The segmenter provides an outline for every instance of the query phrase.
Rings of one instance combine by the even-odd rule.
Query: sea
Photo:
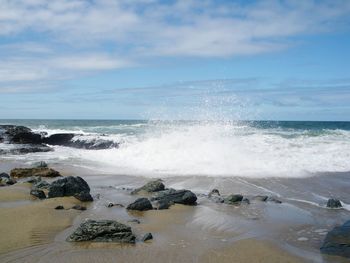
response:
[[[345,172],[350,172],[350,122],[287,121],[178,121],[136,120],[0,120],[0,124],[11,124],[27,126],[36,132],[47,132],[48,135],[58,133],[75,133],[80,134],[79,138],[87,140],[97,138],[112,140],[119,143],[119,147],[105,150],[85,150],[59,146],[55,146],[55,151],[47,153],[35,153],[19,156],[8,156],[0,158],[19,158],[29,161],[42,160],[50,162],[64,162],[91,168],[106,173],[129,175],[139,175],[147,177],[189,176],[230,177],[264,178],[269,177],[292,178],[313,176],[320,173]]]

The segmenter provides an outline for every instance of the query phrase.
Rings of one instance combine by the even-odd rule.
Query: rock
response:
[[[7,173],[0,173],[0,184],[4,185],[2,186],[7,185],[12,185],[16,183],[17,181],[9,176]]]
[[[43,139],[43,142],[50,145],[54,145],[69,146],[71,143],[71,139],[76,135],[72,133],[61,133],[59,134],[54,134],[50,136]]]
[[[104,149],[115,148],[119,147],[119,144],[113,141],[109,140],[99,139],[100,138],[88,139],[79,138],[77,139],[73,139],[69,145],[71,147],[84,149],[95,150]]]
[[[246,204],[250,204],[250,200],[247,198],[243,198],[241,202],[242,203]]]
[[[322,246],[320,249],[323,254],[335,255],[350,258],[350,220],[346,222],[341,226],[338,226],[332,229],[326,236]]]
[[[39,161],[41,162],[37,162],[33,164],[33,168],[48,168],[48,164],[45,162],[43,161]]]
[[[195,194],[188,190],[181,190],[169,189],[167,190],[161,191],[156,193],[154,197],[151,198],[152,201],[157,201],[169,204],[175,203],[179,204],[190,205],[195,205],[196,203],[197,197]]]
[[[32,189],[49,189],[50,185],[48,182],[44,181],[40,181],[32,185]]]
[[[54,208],[57,210],[62,210],[65,208],[63,207],[65,206],[59,205]]]
[[[278,199],[274,197],[268,197],[267,201],[270,202],[274,202],[275,203],[280,204],[283,202]]]
[[[218,189],[215,189],[211,190],[208,196],[210,197],[215,196],[220,196],[220,193]]]
[[[12,145],[12,147],[6,147],[6,149],[0,149],[0,154],[14,154],[12,155],[20,154],[24,154],[38,152],[47,152],[52,151],[54,150],[50,147],[42,144],[33,145],[35,144],[19,144],[17,145]]]
[[[327,202],[327,207],[330,208],[338,208],[342,207],[342,205],[340,201],[341,200],[331,198],[331,200],[330,198]]]
[[[141,222],[137,219],[131,219],[133,220],[128,220],[128,222],[133,223],[140,224]]]
[[[50,198],[68,196],[74,196],[78,194],[85,193],[90,193],[90,188],[86,181],[80,177],[76,177],[71,176],[60,179],[59,179],[51,183],[51,185],[49,188],[48,197]]]
[[[16,134],[10,139],[10,143],[21,144],[41,144],[42,140],[41,139],[41,135],[39,134],[34,133],[30,131],[31,132],[20,132]]]
[[[108,242],[131,243],[135,243],[135,237],[132,232],[130,227],[120,223],[116,221],[108,220],[88,220],[80,225],[67,239],[67,241],[74,242],[88,241],[101,242]]]
[[[12,170],[11,171],[11,176],[17,178],[29,177],[33,176],[52,177],[56,177],[61,176],[59,172],[53,169],[49,168],[16,168]]]
[[[152,234],[151,233],[147,233],[142,237],[142,241],[145,242],[149,240],[152,240],[153,238]]]
[[[84,192],[80,192],[82,193],[75,194],[74,197],[82,202],[92,202],[93,200],[92,195],[91,197],[90,193]]]
[[[111,203],[111,202],[107,204],[107,207],[110,208],[115,206],[118,207],[124,207],[124,205],[116,203]]]
[[[231,195],[230,195],[224,199],[224,203],[227,204],[240,204],[243,199],[243,196],[239,194],[233,194]]]
[[[46,197],[45,193],[41,190],[34,189],[30,191],[30,194],[40,199],[45,199]]]
[[[128,205],[126,209],[131,210],[136,210],[141,211],[152,210],[153,208],[151,202],[146,198],[139,198],[134,202]]]
[[[85,206],[78,205],[74,205],[71,209],[77,210],[84,211],[87,209]]]
[[[147,183],[143,186],[131,192],[131,194],[137,194],[141,192],[151,193],[155,192],[162,191],[166,188],[160,179],[157,180],[151,181]]]

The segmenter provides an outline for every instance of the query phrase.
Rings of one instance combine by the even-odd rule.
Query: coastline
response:
[[[142,185],[146,179],[117,176],[113,177],[113,187],[107,184],[112,182],[110,174],[105,176],[75,167],[70,168],[59,165],[53,167],[66,175],[81,176],[88,181],[94,194],[100,194],[100,198],[88,205],[86,211],[66,210],[55,210],[54,206],[61,205],[68,208],[81,202],[72,197],[67,197],[42,200],[35,200],[29,196],[29,186],[25,183],[18,183],[12,186],[0,187],[0,201],[3,207],[8,202],[14,207],[1,208],[2,214],[0,228],[1,235],[0,258],[1,262],[21,262],[21,258],[25,258],[26,262],[37,262],[39,256],[44,262],[50,258],[50,262],[111,262],[113,258],[118,258],[122,262],[233,262],[311,262],[310,258],[318,256],[310,250],[303,251],[280,244],[271,237],[256,234],[253,230],[262,227],[257,223],[258,219],[250,216],[244,220],[226,224],[229,219],[229,215],[221,219],[222,213],[213,218],[211,209],[215,204],[209,204],[200,199],[198,206],[193,206],[176,205],[167,210],[154,210],[143,212],[128,212],[123,208],[107,208],[106,204],[110,201],[116,201],[122,204],[127,204],[135,198],[114,185]],[[86,218],[101,219],[113,219],[130,225],[137,236],[150,231],[155,237],[151,243],[142,243],[138,242],[134,245],[121,245],[117,244],[85,242],[81,244],[72,244],[65,241],[68,235]],[[238,229],[247,223],[252,229],[251,233],[243,233]],[[127,221],[135,218],[141,221],[140,225]],[[19,164],[7,162],[6,167],[15,167]],[[280,234],[288,236],[281,226]],[[225,214],[232,208],[223,207]],[[347,262],[341,258],[336,262]],[[297,216],[290,221],[298,221]],[[234,221],[238,218],[230,218]],[[322,262],[320,257],[317,261]],[[271,213],[271,217],[276,215]]]

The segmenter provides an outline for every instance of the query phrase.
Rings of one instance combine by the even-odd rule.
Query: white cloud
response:
[[[95,1],[73,0],[0,0],[0,37],[25,36],[26,43],[12,43],[5,47],[0,45],[0,82],[47,80],[66,77],[68,69],[72,71],[69,76],[80,72],[115,69],[129,66],[143,60],[158,57],[230,57],[238,55],[250,55],[280,50],[288,47],[293,43],[291,39],[304,34],[311,34],[336,30],[346,25],[342,24],[350,12],[350,0],[325,0],[321,1],[305,0],[287,0],[283,1],[271,0],[249,3],[229,1],[201,0],[182,0],[172,1],[150,0],[103,0]]]

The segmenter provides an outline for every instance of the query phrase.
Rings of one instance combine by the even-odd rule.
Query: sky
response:
[[[0,119],[212,119],[309,120],[350,121],[350,0],[271,0],[261,1],[239,0],[36,0],[0,0]]]

